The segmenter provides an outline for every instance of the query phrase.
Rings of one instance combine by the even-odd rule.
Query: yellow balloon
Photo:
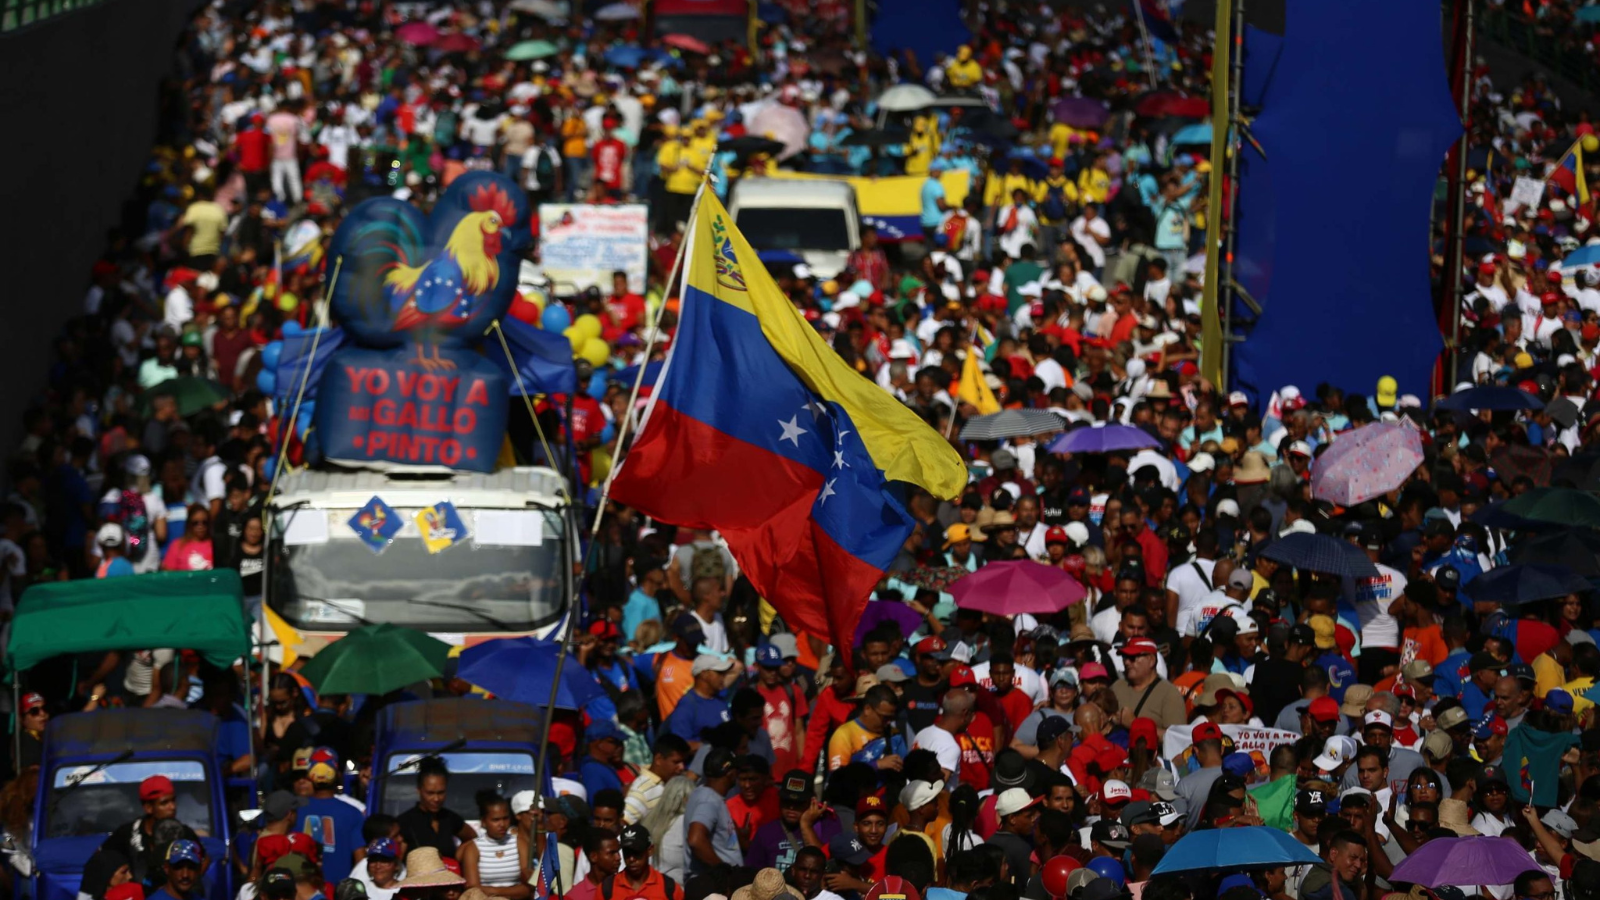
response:
[[[599,338],[602,331],[602,325],[598,317],[592,314],[583,314],[574,321],[572,327],[581,333],[587,338]]]
[[[587,339],[580,331],[576,325],[567,327],[562,334],[569,340],[574,356],[579,356]]]
[[[583,346],[579,355],[596,367],[602,366],[610,359],[610,349],[606,342],[598,338],[589,338]]]
[[[597,486],[604,483],[610,472],[613,462],[610,452],[603,447],[597,447],[591,451],[591,484]]]
[[[1588,153],[1592,153],[1600,148],[1600,138],[1593,134],[1585,134],[1581,140],[1581,145],[1584,152]]]

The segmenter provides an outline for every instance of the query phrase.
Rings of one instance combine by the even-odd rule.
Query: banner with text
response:
[[[1268,770],[1268,763],[1272,750],[1279,746],[1292,743],[1300,738],[1299,734],[1285,730],[1256,726],[1225,724],[1220,727],[1225,736],[1233,741],[1234,751],[1249,753],[1254,758],[1258,772],[1265,774]],[[1175,763],[1180,773],[1187,771],[1189,762],[1194,753],[1192,742],[1193,725],[1176,725],[1167,727],[1163,743],[1163,755]]]
[[[544,204],[539,207],[540,225],[540,258],[545,276],[556,285],[556,293],[569,293],[573,287],[581,289],[596,285],[605,293],[610,294],[613,274],[618,271],[626,272],[630,291],[642,295],[645,289],[648,261],[648,208],[643,205]]]

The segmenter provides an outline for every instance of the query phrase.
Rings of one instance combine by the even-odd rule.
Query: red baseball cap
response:
[[[1552,305],[1561,302],[1562,297],[1559,293],[1552,291],[1548,291],[1541,295],[1540,301],[1542,305]]]
[[[46,702],[42,695],[36,692],[31,692],[23,695],[21,701],[21,708],[24,713],[29,712],[36,708],[41,708],[45,706]]]
[[[1133,720],[1128,727],[1128,738],[1130,746],[1137,741],[1141,739],[1145,740],[1147,749],[1154,749],[1160,746],[1158,738],[1157,724],[1151,718],[1141,717]]]
[[[1045,536],[1045,542],[1047,545],[1051,543],[1060,543],[1065,544],[1070,542],[1064,528],[1060,526],[1053,526],[1047,529]]]
[[[971,668],[963,664],[954,667],[951,671],[949,677],[949,687],[976,686],[978,682]]]
[[[1191,742],[1196,743],[1209,740],[1220,740],[1224,737],[1220,727],[1208,721],[1195,726],[1191,735]]]
[[[139,797],[142,802],[149,802],[165,796],[171,796],[175,794],[175,790],[170,779],[165,776],[156,775],[148,777],[140,783],[139,792]]]
[[[1330,697],[1324,696],[1315,699],[1308,705],[1307,712],[1312,719],[1318,721],[1336,721],[1341,714],[1339,702]]]
[[[881,815],[887,817],[888,809],[883,799],[875,795],[869,795],[858,802],[855,811],[855,817],[858,821],[868,815]]]
[[[621,632],[617,625],[609,620],[603,619],[591,623],[588,627],[588,633],[602,640],[617,639],[621,637]]]
[[[1148,638],[1134,638],[1127,641],[1122,647],[1120,652],[1125,656],[1155,655],[1159,652],[1156,644]]]
[[[913,650],[914,655],[923,655],[939,653],[944,651],[947,647],[946,642],[941,638],[937,636],[930,636],[924,638],[915,644]]]
[[[1079,670],[1080,680],[1088,680],[1098,678],[1102,678],[1110,680],[1110,676],[1104,666],[1097,662],[1090,662],[1081,666]]]

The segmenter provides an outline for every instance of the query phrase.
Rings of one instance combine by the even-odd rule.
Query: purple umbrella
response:
[[[1382,495],[1404,484],[1424,458],[1420,434],[1416,428],[1405,422],[1377,422],[1338,436],[1327,450],[1314,464],[1312,481],[1314,498],[1345,506],[1353,506]]]
[[[1062,569],[1028,560],[1015,560],[991,563],[954,582],[949,589],[958,607],[1004,616],[1023,614],[1046,615],[1055,613],[1087,596],[1084,587]]]
[[[1109,117],[1109,111],[1103,102],[1091,98],[1079,97],[1066,97],[1057,101],[1051,108],[1052,119],[1073,128],[1086,129],[1099,129]]]
[[[1078,428],[1052,441],[1047,447],[1047,451],[1053,453],[1100,453],[1148,448],[1160,446],[1157,439],[1137,427],[1118,424],[1110,424]]]
[[[1511,885],[1522,872],[1540,871],[1540,865],[1512,839],[1503,837],[1476,836],[1453,838],[1436,838],[1420,846],[1394,868],[1389,881],[1417,884],[1430,888],[1445,886]]]

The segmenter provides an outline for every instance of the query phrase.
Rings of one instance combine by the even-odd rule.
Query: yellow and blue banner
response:
[[[941,498],[954,498],[966,483],[966,468],[954,448],[907,408],[848,366],[782,294],[721,203],[706,191],[691,224],[679,329],[640,431],[612,486],[612,497],[660,520],[721,532],[745,574],[793,628],[831,637],[836,647],[846,647],[870,593],[915,526],[903,503],[906,485],[916,485]]]
[[[882,241],[896,241],[921,237],[921,190],[926,178],[922,176],[892,176],[876,178],[863,176],[834,176],[779,170],[767,173],[768,177],[792,180],[822,180],[849,183],[854,190],[863,224],[874,228]],[[971,175],[965,169],[944,171],[940,177],[947,203],[953,207],[961,205],[970,189]]]

